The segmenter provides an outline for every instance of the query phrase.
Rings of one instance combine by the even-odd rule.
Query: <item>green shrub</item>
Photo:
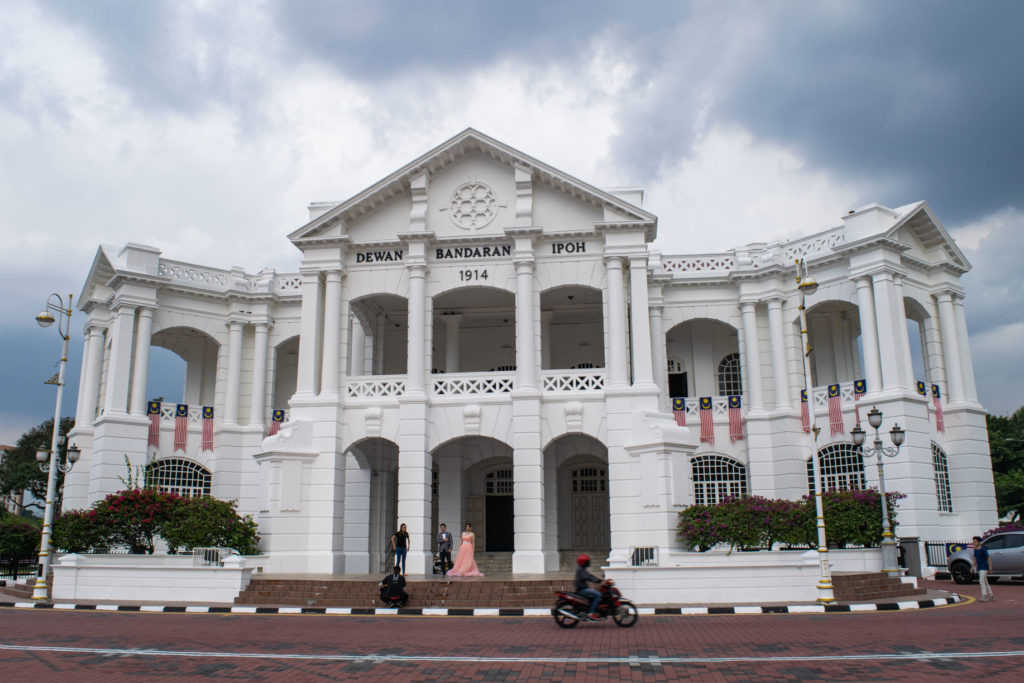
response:
[[[65,552],[72,553],[87,552],[95,548],[105,546],[110,544],[106,527],[101,521],[96,511],[71,510],[61,514],[54,522],[52,539],[54,547]]]
[[[256,522],[250,516],[242,517],[237,513],[234,502],[223,501],[209,496],[183,498],[162,518],[159,534],[167,543],[173,553],[179,548],[190,550],[197,547],[230,547],[245,555],[256,553],[259,539]]]
[[[11,557],[27,557],[36,554],[40,546],[41,532],[37,527],[30,523],[19,519],[13,516],[6,516],[0,519],[0,556]]]

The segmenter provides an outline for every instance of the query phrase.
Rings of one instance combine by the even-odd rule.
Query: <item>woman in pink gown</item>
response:
[[[464,530],[461,535],[461,542],[454,566],[446,575],[455,577],[478,576],[484,576],[479,570],[475,560],[475,535],[471,529],[471,524],[467,523]]]

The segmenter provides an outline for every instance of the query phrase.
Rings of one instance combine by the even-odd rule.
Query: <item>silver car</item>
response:
[[[982,546],[989,551],[989,561],[992,568],[989,574],[990,579],[1002,577],[1011,578],[1024,576],[1024,531],[1014,531],[994,534],[983,541]],[[972,571],[973,545],[968,546],[950,555],[947,562],[948,570],[957,584],[968,584],[976,579],[976,574]]]

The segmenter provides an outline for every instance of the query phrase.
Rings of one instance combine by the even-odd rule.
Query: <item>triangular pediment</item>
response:
[[[116,276],[116,270],[114,265],[116,248],[108,245],[99,245],[78,300],[79,308],[85,306],[87,302],[106,299],[109,291],[107,284]]]
[[[952,237],[939,220],[926,202],[922,201],[902,208],[905,210],[895,224],[886,232],[885,236],[905,244],[910,247],[907,254],[930,265],[948,264],[958,269],[969,270],[971,265]]]
[[[481,133],[469,128],[349,199],[329,208],[320,206],[322,213],[288,236],[300,249],[302,244],[344,239],[356,242],[394,241],[398,234],[418,230],[434,233],[439,238],[485,236],[527,223],[558,232],[593,229],[595,222],[634,223],[647,225],[652,240],[657,217],[613,193],[599,189]]]

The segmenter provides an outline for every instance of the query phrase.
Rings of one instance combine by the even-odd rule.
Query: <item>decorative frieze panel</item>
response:
[[[735,257],[731,254],[714,254],[683,257],[663,257],[661,261],[663,271],[671,273],[697,273],[728,272],[736,267]]]
[[[173,280],[184,281],[206,286],[222,288],[227,286],[230,273],[226,271],[207,269],[201,269],[189,264],[160,259],[158,270],[158,274]]]

